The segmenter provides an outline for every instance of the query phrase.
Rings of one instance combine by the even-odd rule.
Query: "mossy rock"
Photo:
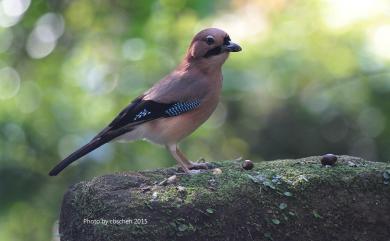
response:
[[[366,161],[359,158],[347,156],[339,156],[336,165],[331,167],[321,166],[320,157],[311,157],[293,160],[280,160],[255,163],[253,170],[244,170],[241,166],[242,160],[216,162],[212,163],[223,171],[219,174],[211,170],[195,175],[178,175],[175,168],[162,169],[135,173],[119,173],[98,177],[73,185],[64,196],[60,218],[60,235],[62,241],[78,241],[181,240],[249,240],[349,240],[390,240],[390,234],[390,164]],[[177,173],[176,182],[167,183],[165,179]],[[121,223],[97,224],[103,220],[109,222],[117,221]]]

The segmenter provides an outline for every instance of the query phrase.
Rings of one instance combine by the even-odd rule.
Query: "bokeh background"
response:
[[[204,27],[221,27],[228,32],[233,40],[243,47],[243,52],[232,54],[224,66],[224,87],[222,101],[212,118],[182,143],[183,150],[193,160],[203,157],[210,161],[245,157],[256,161],[280,158],[291,158],[328,153],[357,155],[375,161],[390,161],[390,2],[386,0],[299,0],[232,0],[228,1],[162,0],[129,1],[125,0],[67,0],[63,1],[23,0],[0,0],[0,241],[29,240],[56,240],[55,232],[62,196],[68,186],[81,180],[117,171],[147,169],[171,166],[176,163],[164,149],[142,141],[129,144],[116,143],[107,145],[78,162],[57,177],[49,178],[47,173],[59,160],[84,143],[108,123],[128,103],[175,67],[183,56],[193,35]]]

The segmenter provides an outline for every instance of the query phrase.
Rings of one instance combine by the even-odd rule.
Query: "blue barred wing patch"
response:
[[[190,111],[199,107],[200,105],[200,101],[198,100],[193,100],[195,101],[182,102],[178,102],[172,105],[169,109],[165,110],[165,114],[166,114],[170,117],[177,116],[186,112]]]

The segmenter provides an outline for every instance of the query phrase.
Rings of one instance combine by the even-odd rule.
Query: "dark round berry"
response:
[[[246,170],[249,170],[253,169],[254,165],[252,161],[250,160],[245,160],[242,165],[242,168]]]
[[[333,166],[337,161],[337,156],[333,154],[326,154],[322,156],[321,161],[322,165],[326,165]]]

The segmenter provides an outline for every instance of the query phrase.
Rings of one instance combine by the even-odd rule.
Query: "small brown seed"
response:
[[[326,165],[333,166],[337,161],[337,156],[333,154],[326,154],[322,156],[321,161],[322,165]]]
[[[245,160],[242,165],[242,168],[246,170],[249,170],[253,169],[254,165],[252,161],[250,160]]]

